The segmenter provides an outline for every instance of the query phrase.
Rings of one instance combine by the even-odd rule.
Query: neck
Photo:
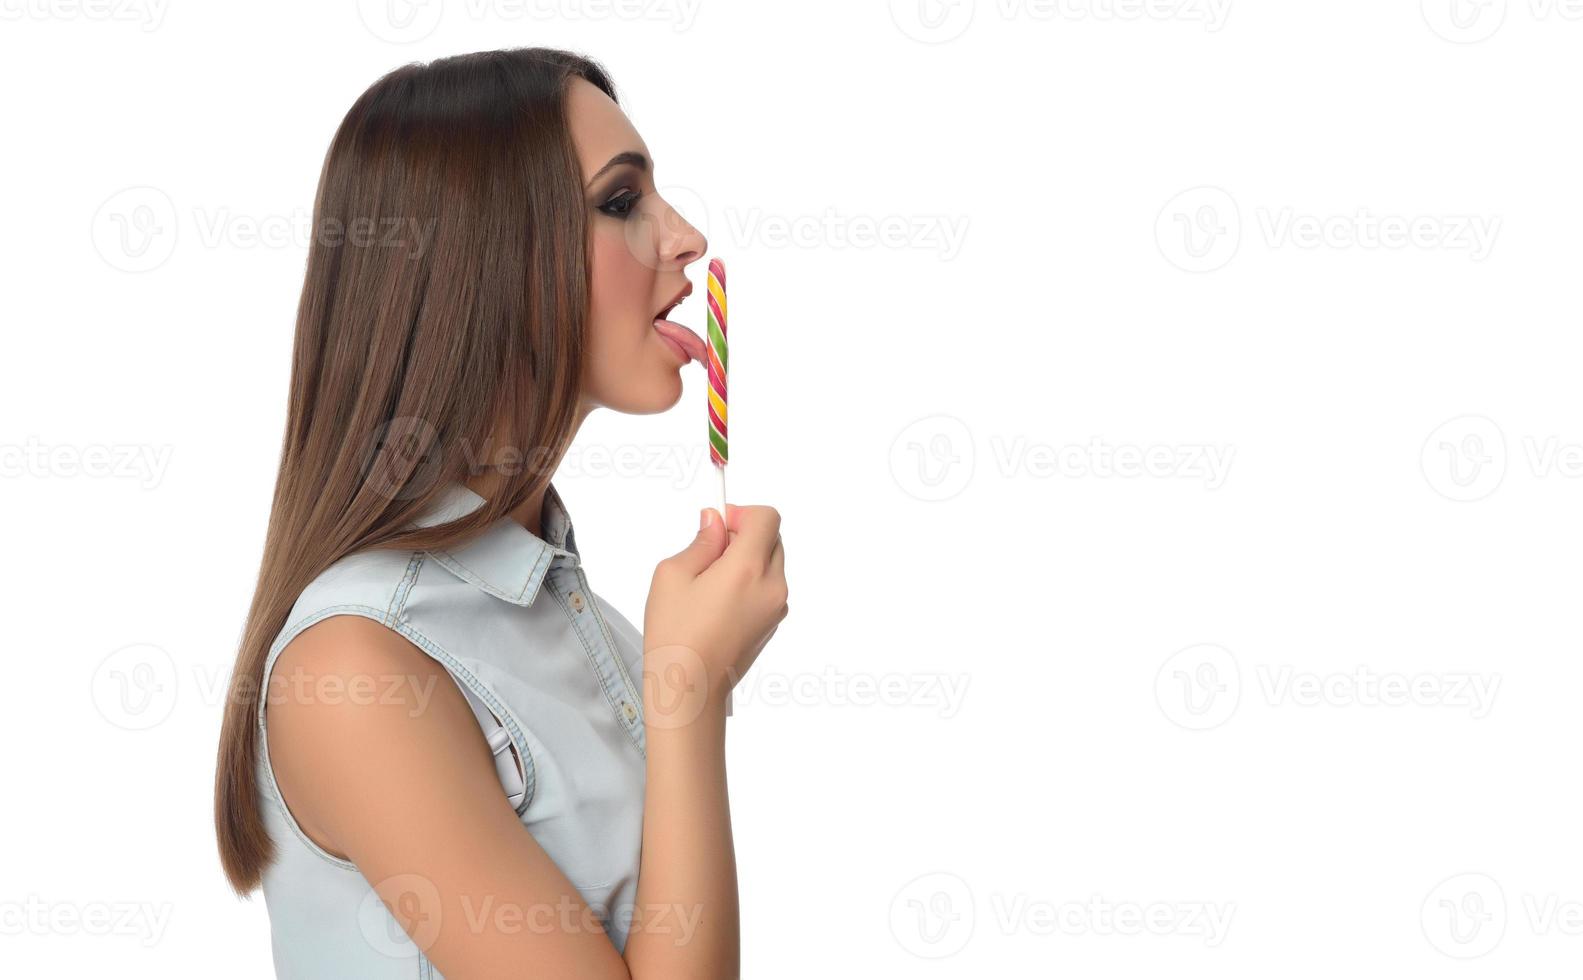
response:
[[[543,538],[544,533],[542,517],[544,500],[550,484],[546,483],[509,514],[511,518],[537,537]],[[498,493],[506,481],[500,467],[491,466],[469,476],[462,482],[471,490],[488,500]],[[593,407],[580,402],[572,433],[573,440]],[[552,473],[558,467],[561,460],[557,458],[547,464]]]

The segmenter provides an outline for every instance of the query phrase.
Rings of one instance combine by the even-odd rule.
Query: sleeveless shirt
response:
[[[279,652],[302,630],[332,615],[363,615],[401,634],[444,667],[466,698],[494,755],[503,792],[525,826],[588,903],[618,951],[623,950],[634,908],[642,828],[645,746],[641,691],[642,634],[590,589],[564,504],[552,484],[545,495],[542,539],[505,516],[468,544],[449,552],[364,551],[336,561],[304,588],[272,646],[264,670],[265,692]],[[438,923],[420,923],[409,937],[355,866],[315,845],[293,818],[274,778],[267,751],[266,698],[261,698],[259,786],[268,829],[277,853],[262,875],[276,972],[282,980],[373,980],[441,977],[414,941]],[[427,526],[455,519],[483,504],[483,498],[459,482],[448,484],[439,502],[413,524]],[[405,901],[429,885],[414,874],[397,884]]]

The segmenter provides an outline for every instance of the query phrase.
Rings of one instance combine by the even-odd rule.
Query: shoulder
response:
[[[362,611],[366,614],[391,619],[399,612],[400,601],[415,579],[424,559],[423,552],[371,549],[348,555],[336,561],[313,578],[300,593],[288,618],[287,629],[318,614],[343,609]]]
[[[386,734],[392,726],[406,728],[405,719],[424,719],[427,725],[450,714],[468,723],[464,730],[472,734],[473,716],[456,685],[440,682],[448,677],[445,667],[396,630],[362,614],[331,614],[302,629],[280,650],[263,695],[272,734],[289,735],[302,728],[322,735],[337,734],[337,743],[368,743]]]
[[[298,823],[321,846],[336,852],[371,822],[387,818],[389,810],[379,801],[409,799],[413,793],[446,792],[486,799],[500,795],[492,757],[462,692],[447,679],[446,669],[400,633],[362,614],[331,615],[299,631],[280,652],[263,693],[269,754],[275,778]]]
[[[276,660],[274,674],[335,677],[348,681],[360,676],[390,676],[396,674],[443,672],[443,668],[400,633],[368,616],[354,613],[336,614],[332,608],[325,610],[329,614],[298,631],[281,651]],[[278,703],[271,699],[268,703],[272,709]],[[281,684],[286,685],[288,680],[282,677]]]

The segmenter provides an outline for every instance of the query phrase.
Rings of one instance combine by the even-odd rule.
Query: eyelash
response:
[[[631,216],[633,208],[638,200],[642,197],[641,193],[628,191],[599,206],[599,211],[624,221]]]

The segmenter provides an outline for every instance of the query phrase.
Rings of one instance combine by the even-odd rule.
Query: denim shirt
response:
[[[443,666],[464,694],[493,753],[502,790],[525,826],[600,918],[617,951],[624,950],[637,887],[645,774],[645,739],[641,687],[641,633],[590,589],[564,505],[552,485],[545,495],[542,539],[505,516],[465,546],[449,552],[367,551],[344,557],[315,578],[301,594],[271,649],[264,672],[266,683],[282,648],[303,629],[332,615],[364,615],[399,633]],[[260,788],[267,826],[278,850],[263,876],[277,977],[293,980],[432,978],[440,976],[355,867],[314,844],[292,817],[281,796],[268,759],[264,704],[260,703]],[[482,504],[484,499],[460,483],[452,483],[439,503],[414,524],[428,526],[457,518]],[[432,887],[415,875],[400,887],[410,892]],[[468,914],[447,904],[442,915]]]

